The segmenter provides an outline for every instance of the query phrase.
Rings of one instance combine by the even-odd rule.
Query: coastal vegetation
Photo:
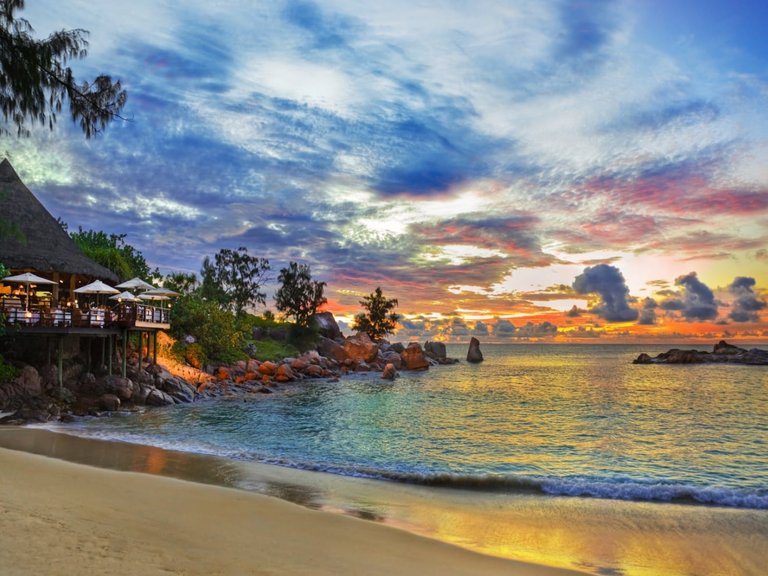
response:
[[[107,234],[103,231],[85,230],[80,227],[77,232],[69,232],[70,236],[83,253],[93,260],[112,271],[120,278],[124,280],[134,277],[144,278],[150,280],[162,278],[157,268],[151,270],[142,253],[137,250],[125,241],[126,234]],[[66,231],[67,225],[59,220]]]
[[[374,292],[365,297],[359,302],[365,311],[356,316],[351,327],[354,330],[367,333],[371,340],[375,341],[379,341],[384,338],[387,334],[393,333],[401,316],[392,311],[398,306],[398,299],[389,299],[384,296],[381,287],[377,287]]]
[[[24,9],[25,0],[0,0],[0,106],[5,124],[14,125],[17,137],[28,137],[31,133],[27,124],[39,124],[52,130],[64,105],[68,101],[70,118],[79,124],[86,138],[90,138],[104,129],[114,118],[118,118],[126,102],[127,95],[120,82],[103,73],[90,82],[79,82],[67,64],[70,60],[86,58],[88,45],[86,30],[59,30],[41,41],[34,38],[32,25],[24,18],[17,17],[16,12]],[[0,134],[12,134],[7,127],[0,125]]]

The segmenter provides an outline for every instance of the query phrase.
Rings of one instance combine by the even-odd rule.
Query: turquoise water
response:
[[[376,374],[343,377],[339,382],[314,381],[287,393],[247,400],[217,400],[148,411],[138,415],[91,419],[61,426],[70,433],[339,474],[495,493],[525,492],[645,501],[701,503],[743,508],[768,509],[768,368],[720,365],[675,366],[631,365],[639,351],[658,353],[670,347],[641,350],[637,346],[539,345],[483,346],[486,362],[433,368],[424,373],[403,373],[395,382],[385,382]],[[467,348],[449,345],[449,355],[463,357]]]

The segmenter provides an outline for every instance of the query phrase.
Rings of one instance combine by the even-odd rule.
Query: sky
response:
[[[184,1],[30,0],[23,13],[41,37],[61,28],[90,30],[88,57],[71,65],[81,81],[105,72],[121,80],[129,95],[123,117],[90,141],[64,115],[53,131],[38,129],[26,140],[5,137],[4,151],[26,184],[52,213],[70,226],[121,234],[163,272],[199,272],[203,258],[225,248],[247,247],[249,254],[270,259],[274,277],[290,260],[310,265],[314,278],[327,282],[328,309],[344,322],[360,311],[359,300],[378,286],[399,302],[402,337],[492,341],[601,341],[768,338],[768,34],[768,2],[699,0],[322,1]]]

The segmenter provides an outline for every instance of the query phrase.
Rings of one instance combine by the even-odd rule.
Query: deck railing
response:
[[[5,324],[25,328],[37,327],[42,328],[87,328],[140,327],[156,327],[161,328],[170,325],[170,309],[142,304],[130,303],[122,303],[113,308],[95,308],[88,310],[81,310],[77,308],[28,310],[18,307],[4,308],[2,311],[5,318]]]

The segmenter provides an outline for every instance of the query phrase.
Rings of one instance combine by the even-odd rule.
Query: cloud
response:
[[[583,273],[576,277],[573,283],[574,290],[580,294],[598,293],[601,299],[600,303],[589,310],[608,322],[622,322],[636,320],[638,316],[638,311],[630,307],[628,303],[629,291],[624,278],[617,267],[605,264],[586,268]]]
[[[657,302],[653,298],[647,297],[643,300],[639,318],[638,320],[638,324],[643,325],[652,325],[656,324],[656,310],[658,306]]]
[[[718,307],[711,289],[699,280],[695,271],[675,279],[675,284],[683,289],[682,293],[661,302],[661,308],[670,311],[680,311],[683,317],[688,321],[695,321],[714,320],[718,314]]]
[[[487,324],[481,321],[477,321],[475,325],[473,332],[473,336],[488,336],[489,332]]]
[[[516,328],[512,322],[506,319],[498,319],[493,326],[493,336],[501,338],[507,338],[512,337],[516,335]]]
[[[753,289],[756,283],[755,279],[750,277],[736,277],[731,285],[728,286],[729,291],[735,298],[732,309],[729,315],[730,319],[736,322],[756,322],[760,319],[758,312],[766,307],[766,301],[758,298]]]

